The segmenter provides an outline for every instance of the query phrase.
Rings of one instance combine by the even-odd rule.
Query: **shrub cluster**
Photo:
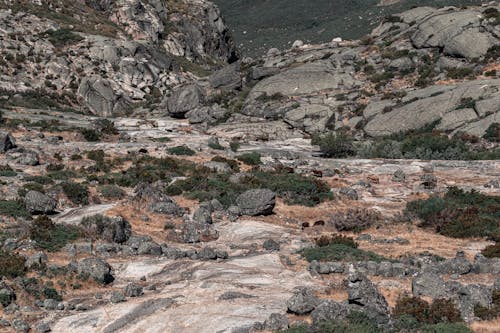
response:
[[[433,227],[437,232],[446,236],[461,238],[474,237],[488,237],[495,240],[500,239],[500,197],[496,196],[489,196],[476,191],[466,192],[456,187],[449,187],[444,197],[434,196],[424,200],[418,200],[407,203],[406,211],[417,216],[422,219],[421,227]]]
[[[432,304],[430,304],[423,300],[417,297],[400,297],[397,301],[394,309],[393,314],[398,317],[405,315],[413,317],[421,324],[436,324],[444,322],[452,323],[463,322],[459,311],[453,303],[453,301],[445,299],[435,299]]]
[[[489,307],[484,307],[480,305],[476,305],[474,309],[474,314],[481,319],[486,320],[491,320],[500,317],[500,290],[494,290],[492,293],[492,305]]]
[[[196,152],[188,147],[184,145],[183,146],[179,146],[173,147],[168,149],[168,152],[173,155],[188,156],[192,156],[196,154]]]
[[[324,157],[331,158],[343,158],[355,155],[356,151],[353,143],[353,139],[347,132],[343,131],[336,132],[331,132],[325,135],[314,136],[311,143],[314,145],[318,145]]]
[[[70,181],[66,181],[61,184],[62,189],[65,194],[74,204],[83,205],[87,205],[89,201],[89,195],[87,187],[84,185]]]
[[[25,258],[22,256],[14,253],[10,253],[2,251],[0,251],[0,277],[13,278],[24,275],[25,273]]]
[[[359,232],[368,228],[378,221],[379,221],[381,217],[379,213],[373,210],[356,208],[357,209],[350,209],[344,212],[338,212],[332,215],[331,220],[332,223],[338,231],[350,231]]]
[[[335,235],[330,236],[332,237],[324,236],[317,239],[316,240],[317,247],[303,249],[299,253],[310,262],[314,260],[321,261],[346,261],[350,262],[355,261],[373,261],[377,262],[386,261],[392,261],[373,252],[358,249],[358,245],[352,238]]]
[[[78,227],[60,224],[56,225],[48,216],[39,216],[31,223],[29,230],[29,238],[35,241],[37,247],[52,252],[58,251],[66,245],[66,244],[75,240],[82,236],[82,231]]]

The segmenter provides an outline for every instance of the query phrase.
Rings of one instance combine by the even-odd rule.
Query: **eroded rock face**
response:
[[[302,315],[307,314],[313,311],[320,302],[320,300],[316,297],[311,289],[307,288],[299,288],[291,298],[287,302],[288,311],[295,314]]]
[[[13,137],[12,137],[10,133],[0,132],[0,153],[4,153],[16,147],[15,141]]]
[[[168,111],[170,115],[176,118],[183,118],[186,113],[194,109],[198,108],[204,99],[202,90],[196,85],[190,85],[178,88],[174,90],[172,95],[168,98],[167,103]]]
[[[236,203],[240,209],[242,215],[256,216],[259,215],[268,215],[272,214],[275,204],[275,193],[268,189],[257,189],[253,190],[250,190],[243,193],[236,198]]]

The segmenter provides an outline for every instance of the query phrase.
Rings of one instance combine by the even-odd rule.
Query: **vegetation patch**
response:
[[[494,290],[492,293],[492,305],[489,307],[484,307],[480,305],[476,305],[474,309],[474,314],[478,317],[483,320],[491,320],[500,317],[500,290]]]
[[[23,276],[25,273],[25,258],[22,256],[15,253],[11,253],[0,251],[0,277],[13,278],[20,276]]]
[[[306,260],[310,262],[315,260],[320,261],[346,261],[350,262],[355,261],[373,261],[377,262],[386,261],[392,261],[373,252],[358,249],[358,244],[352,240],[352,238],[337,236],[330,237],[321,237],[316,240],[317,247],[303,249],[299,253],[306,258]]]
[[[59,224],[55,225],[50,218],[46,216],[38,216],[32,223],[29,229],[29,237],[36,242],[37,247],[51,252],[55,252],[63,248],[66,244],[74,241],[83,235],[80,228],[73,226]]]
[[[1,200],[0,203],[0,215],[4,215],[16,218],[24,218],[29,219],[32,217],[29,213],[25,208],[24,204],[22,202],[13,200]]]
[[[329,158],[343,158],[355,155],[356,151],[352,141],[354,141],[352,137],[344,131],[339,131],[335,132],[331,132],[325,135],[314,136],[311,143],[314,145],[318,145],[323,156]]]
[[[252,166],[261,164],[261,157],[260,153],[256,152],[250,152],[252,153],[247,153],[237,156],[236,158],[240,161],[248,165],[250,165]]]
[[[188,156],[192,156],[196,154],[196,152],[188,147],[184,145],[183,146],[179,146],[173,147],[168,149],[168,152],[173,155]]]
[[[434,196],[424,200],[418,200],[407,203],[406,211],[417,216],[422,219],[421,227],[432,227],[439,233],[446,236],[459,238],[476,237],[486,237],[496,240],[500,239],[500,197],[496,196],[489,196],[476,191],[466,192],[456,187],[449,187],[444,197]]]
[[[89,195],[87,187],[81,184],[70,181],[66,181],[61,184],[63,191],[68,198],[74,203],[80,205],[86,205],[89,203],[88,198]]]

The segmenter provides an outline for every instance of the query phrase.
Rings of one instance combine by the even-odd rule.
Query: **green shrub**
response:
[[[340,130],[336,132],[331,132],[325,135],[320,135],[313,137],[311,143],[314,145],[318,145],[323,156],[329,158],[343,158],[355,155],[356,152],[353,143],[353,138],[345,131]]]
[[[100,195],[101,194],[104,198],[111,199],[122,199],[125,195],[126,194],[124,190],[119,187],[115,185],[104,185],[99,188]]]
[[[88,129],[84,128],[85,129],[81,129],[80,132],[83,136],[85,140],[91,142],[96,142],[101,140],[100,135],[96,130],[92,129]]]
[[[236,158],[240,161],[248,165],[250,165],[252,166],[261,164],[261,157],[260,153],[256,152],[249,152],[251,153],[247,153],[237,156]]]
[[[63,298],[62,297],[57,291],[57,290],[51,287],[46,287],[45,289],[44,287],[43,293],[46,299],[53,299],[57,301],[62,301]]]
[[[64,28],[57,30],[49,30],[43,33],[42,35],[48,36],[49,41],[56,47],[61,47],[77,43],[83,39],[82,37],[74,33],[68,29]]]
[[[17,172],[12,169],[9,165],[0,165],[0,177],[15,177],[17,174]]]
[[[484,307],[480,305],[476,305],[474,309],[474,314],[478,317],[483,320],[491,320],[500,317],[500,290],[494,290],[492,293],[492,303],[490,307]]]
[[[9,200],[1,200],[0,203],[0,215],[4,215],[16,218],[24,218],[28,219],[32,217],[26,209],[23,203],[19,201]]]
[[[271,95],[267,95],[266,91],[256,98],[256,100],[264,103],[274,101],[278,101],[282,100],[286,98],[282,93],[278,92]]]
[[[87,205],[89,201],[88,202],[88,197],[89,195],[87,187],[81,184],[70,181],[66,181],[61,184],[62,189],[66,196],[74,203],[80,205]]]
[[[481,252],[483,255],[484,256],[490,258],[500,258],[500,243],[496,243],[496,244],[485,247]]]
[[[355,247],[350,244],[346,244],[343,239],[342,241],[338,243],[332,242],[325,246],[302,249],[299,253],[310,262],[315,260],[320,261],[344,261],[348,262],[359,261],[373,261],[377,262],[386,261],[390,261],[390,260],[370,251],[365,251],[357,248],[357,243]]]
[[[107,135],[115,135],[119,133],[113,122],[108,119],[102,118],[100,118],[95,121],[94,120],[94,125],[99,133]]]
[[[23,276],[25,273],[25,258],[22,256],[15,253],[9,253],[0,251],[0,276],[7,278],[14,278],[19,276]]]
[[[230,147],[231,151],[236,152],[238,151],[241,145],[238,141],[231,141],[230,143]]]
[[[36,242],[36,247],[52,252],[58,251],[66,245],[66,244],[75,240],[82,236],[82,231],[78,227],[60,224],[56,225],[51,219],[46,216],[38,216],[32,223],[29,229],[29,238]]]
[[[28,191],[32,191],[31,190],[43,193],[45,193],[45,189],[44,189],[43,185],[42,185],[38,183],[26,183],[28,184],[24,184],[23,187],[19,188],[18,190],[18,194],[20,197],[24,197]]]
[[[64,165],[62,164],[55,164],[51,163],[46,166],[46,171],[49,172],[55,172],[64,170]]]
[[[476,191],[466,192],[455,187],[449,187],[443,198],[437,197],[432,197],[428,199],[409,202],[406,207],[406,211],[416,215],[422,219],[421,227],[433,227],[437,232],[446,236],[462,238],[473,237],[488,237],[492,238],[496,235],[500,235],[500,197],[496,196],[489,196]]]
[[[471,68],[463,67],[461,68],[448,68],[447,71],[447,77],[453,79],[463,79],[463,78],[472,76],[473,72],[473,69]]]
[[[492,123],[488,128],[483,136],[483,138],[491,142],[500,142],[500,123]]]
[[[25,178],[25,180],[29,182],[35,182],[43,185],[47,185],[52,184],[54,183],[53,179],[47,176],[30,176]]]
[[[216,142],[210,142],[209,144],[208,142],[208,147],[212,149],[219,150],[223,150],[225,149],[220,143]]]
[[[345,245],[352,248],[358,248],[358,244],[356,243],[352,237],[342,236],[344,235],[331,234],[333,235],[327,236],[328,235],[323,235],[318,238],[314,240],[316,245],[320,247],[323,247],[335,244],[338,244]]]
[[[188,147],[184,145],[183,146],[179,146],[173,147],[168,149],[168,152],[173,155],[190,156],[192,156],[196,154],[196,152]]]

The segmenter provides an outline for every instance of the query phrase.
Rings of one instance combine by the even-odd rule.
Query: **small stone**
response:
[[[126,300],[126,296],[121,292],[117,291],[113,291],[110,298],[110,302],[112,303],[116,303],[125,302]]]
[[[280,249],[280,244],[275,241],[273,239],[269,239],[263,242],[263,248],[269,251],[279,251]]]
[[[125,296],[130,297],[138,297],[142,295],[143,295],[143,287],[137,284],[131,283],[127,285],[124,292]]]

